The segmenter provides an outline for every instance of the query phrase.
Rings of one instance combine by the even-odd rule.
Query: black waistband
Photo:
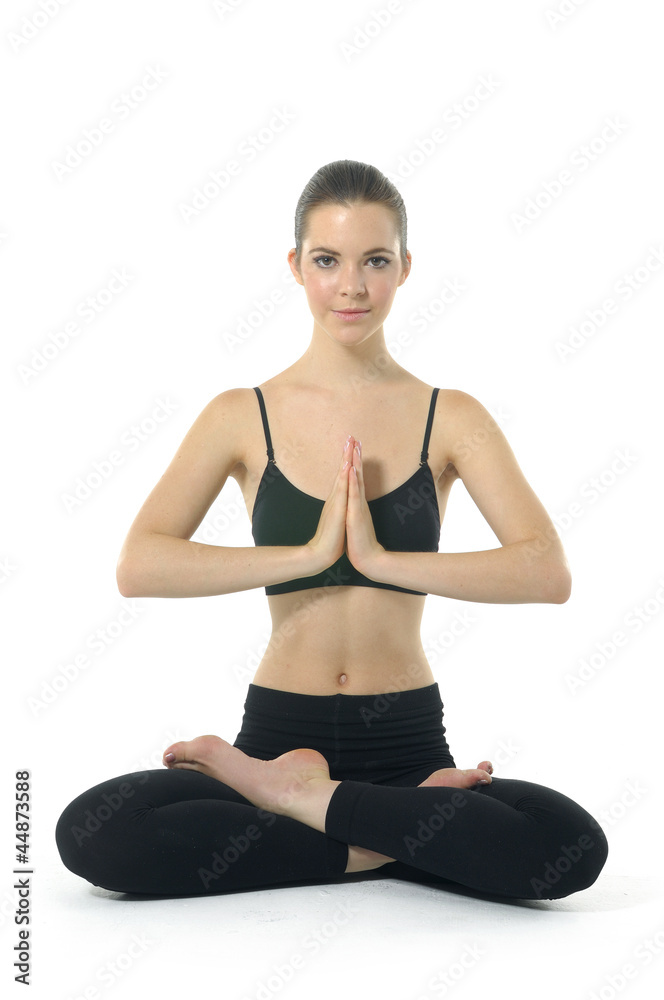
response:
[[[316,749],[325,756],[335,773],[349,775],[374,774],[373,780],[413,772],[420,766],[434,768],[455,765],[445,738],[445,728],[442,723],[443,705],[437,683],[422,688],[371,695],[307,695],[249,685],[241,729],[234,744],[251,756],[269,760],[299,746]]]
[[[282,716],[295,722],[317,720],[322,722],[331,721],[352,723],[371,715],[375,712],[395,719],[421,712],[429,713],[433,710],[443,709],[438,683],[410,690],[368,695],[335,694],[331,695],[310,695],[283,691],[264,687],[250,683],[245,704],[245,711],[264,712],[271,716]]]

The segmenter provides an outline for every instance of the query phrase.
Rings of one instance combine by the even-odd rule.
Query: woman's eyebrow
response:
[[[320,246],[314,248],[307,253],[311,253],[322,251],[335,256],[341,256],[340,252]],[[393,254],[394,252],[387,248],[381,247],[377,247],[364,252],[359,256],[365,256],[379,252],[379,251]]]

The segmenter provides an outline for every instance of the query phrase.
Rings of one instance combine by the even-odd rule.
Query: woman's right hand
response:
[[[348,480],[352,454],[356,439],[350,434],[343,450],[336,478],[331,491],[323,507],[316,532],[312,539],[307,543],[306,548],[310,550],[312,567],[311,575],[323,571],[336,562],[345,551],[346,539],[346,518],[348,499]]]

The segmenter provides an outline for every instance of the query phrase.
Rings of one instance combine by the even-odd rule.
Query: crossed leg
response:
[[[327,762],[323,755],[312,749],[295,749],[271,760],[252,758],[217,736],[209,735],[171,745],[163,754],[164,764],[171,769],[185,769],[199,771],[232,787],[258,808],[292,818],[325,834],[326,813],[331,797],[340,782],[331,779]],[[435,770],[417,787],[441,787],[470,788],[491,783],[493,767],[489,761],[484,761],[475,769],[448,768]],[[346,873],[373,869],[395,860],[377,852],[350,844]]]
[[[492,779],[488,767],[468,770],[441,769],[432,773],[418,786],[402,787],[331,778],[325,757],[314,749],[294,749],[272,760],[254,759],[218,737],[207,736],[171,745],[164,755],[164,762],[170,769],[191,769],[226,784],[260,809],[286,817],[349,847],[347,872],[377,867],[395,860],[403,863],[394,870],[413,869],[490,894],[525,899],[559,898],[588,887],[595,881],[607,858],[608,846],[602,828],[586,810],[562,793],[531,782],[514,779]]]

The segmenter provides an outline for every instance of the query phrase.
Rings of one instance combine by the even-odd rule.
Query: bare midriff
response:
[[[425,597],[377,588],[346,586],[313,589],[269,596],[273,629],[268,646],[253,678],[255,685],[296,693],[322,695],[341,693],[357,696],[415,689],[429,685],[435,681],[421,642],[420,629]]]

